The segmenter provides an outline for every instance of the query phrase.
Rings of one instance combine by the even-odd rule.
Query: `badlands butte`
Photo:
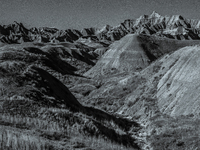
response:
[[[187,19],[179,15],[169,16],[162,16],[155,11],[151,14],[141,16],[137,19],[129,19],[113,27],[106,25],[102,29],[88,28],[81,30],[70,29],[62,30],[46,27],[28,29],[21,23],[14,22],[12,25],[0,25],[0,149],[5,150],[69,150],[73,149],[90,150],[100,149],[105,150],[115,149],[148,150],[200,150],[200,144],[200,62],[200,20]]]

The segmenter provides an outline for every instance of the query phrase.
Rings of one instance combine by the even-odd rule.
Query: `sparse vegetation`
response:
[[[63,70],[62,67],[67,67],[63,64],[66,63],[64,56],[60,52],[66,50],[57,48],[42,49],[31,47],[30,47],[19,50],[13,49],[2,51],[3,55],[0,58],[1,79],[0,82],[1,87],[0,108],[0,126],[1,130],[0,135],[0,149],[15,149],[19,150],[24,149],[44,150],[53,149],[59,150],[80,148],[89,149],[139,149],[136,139],[128,134],[135,125],[135,130],[132,132],[137,132],[140,128],[138,124],[115,116],[94,108],[86,107],[82,106],[70,92],[67,87],[63,85],[60,81],[72,87],[71,85],[79,84],[79,90],[76,86],[74,92],[80,93],[81,88],[83,96],[87,96],[93,89],[100,88],[102,84],[99,80],[91,80],[74,74],[73,67],[68,67]]]
[[[93,119],[93,121],[86,115],[78,112],[74,113],[67,109],[51,108],[45,108],[41,107],[43,108],[38,108],[38,112],[33,112],[32,116],[29,114],[16,114],[14,113],[10,114],[7,110],[1,112],[0,123],[1,127],[0,138],[1,145],[1,149],[6,148],[14,148],[18,149],[31,148],[40,150],[41,149],[50,149],[48,148],[57,149],[62,149],[86,147],[90,148],[111,149],[124,149],[126,146],[131,147],[131,145],[126,145],[126,139],[124,142],[122,136],[121,143],[117,139],[117,141],[113,140],[118,137],[113,137],[109,135],[115,132],[111,128],[120,130],[114,136],[120,136],[126,133],[119,128],[114,122],[104,121],[102,119],[102,125]],[[104,132],[105,128],[108,131],[108,133]],[[109,128],[106,128],[108,124]],[[33,116],[37,115],[37,117]],[[107,125],[105,127],[103,125]]]
[[[200,139],[199,134],[198,136],[199,130],[199,119],[193,119],[189,117],[180,117],[176,119],[171,118],[166,116],[162,120],[161,118],[157,120],[158,119],[153,120],[152,118],[152,124],[150,124],[154,126],[153,128],[157,131],[155,131],[150,134],[152,135],[148,137],[152,144],[152,147],[157,150],[158,149],[162,149],[163,147],[167,149],[184,149],[186,150],[199,149]]]

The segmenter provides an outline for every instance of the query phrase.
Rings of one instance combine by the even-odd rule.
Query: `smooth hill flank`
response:
[[[124,78],[117,81],[106,86],[111,97],[115,96],[117,100],[117,94],[121,92],[121,99],[123,98],[125,106],[123,105],[117,109],[120,114],[125,114],[129,115],[133,117],[147,115],[148,117],[152,117],[157,115],[161,113],[173,117],[188,116],[190,115],[198,117],[200,114],[199,108],[200,104],[199,83],[200,78],[199,77],[200,71],[199,67],[200,59],[199,60],[200,52],[200,46],[190,46],[179,49],[173,53],[168,54],[159,59],[154,62],[149,66],[140,72],[140,74],[125,76]],[[102,102],[107,100],[109,98],[100,99]],[[99,88],[98,94],[102,95]],[[100,88],[103,89],[103,87]],[[121,91],[118,90],[121,89]]]
[[[137,75],[124,77],[124,79],[120,79],[115,86],[109,88],[109,91],[116,91],[117,87],[124,86],[124,93],[131,90],[130,89],[131,84],[133,84],[131,88],[133,90],[125,96],[123,97],[125,104],[117,111],[124,114],[130,115],[134,117],[141,112],[144,114],[146,113],[149,118],[161,113],[172,117],[189,116],[189,115],[196,116],[200,115],[199,107],[200,103],[200,98],[199,89],[200,85],[199,80],[200,69],[198,65],[199,65],[200,61],[200,46],[189,46],[180,49],[174,52],[175,53],[168,54],[159,59],[154,62],[149,66],[143,70]],[[138,76],[140,76],[140,82],[133,81]],[[119,89],[115,94],[120,93]],[[136,87],[132,88],[134,84]]]
[[[129,34],[120,40],[113,43],[110,48],[102,57],[93,68],[84,74],[85,76],[94,77],[100,74],[102,76],[110,74],[114,74],[114,73],[127,71],[128,72],[134,72],[146,67],[150,63],[150,59],[146,54],[142,47],[140,42],[138,39],[138,35],[133,34]]]
[[[153,62],[147,67],[138,73],[131,74],[109,78],[105,78],[105,83],[99,88],[91,92],[88,96],[84,97],[83,102],[90,104],[108,111],[116,112],[120,115],[128,116],[127,118],[137,119],[139,123],[144,126],[144,132],[141,132],[141,138],[146,138],[149,142],[153,149],[189,149],[187,150],[198,149],[200,143],[199,134],[199,114],[200,98],[199,89],[200,85],[199,80],[200,68],[199,70],[200,56],[200,47],[196,45],[197,46],[189,46],[179,49],[178,50],[162,56]]]
[[[124,105],[120,111],[126,114],[132,115],[139,112],[143,109],[151,117],[157,114],[158,111],[163,114],[166,114],[173,117],[187,116],[188,115],[199,116],[200,114],[199,108],[200,102],[200,98],[199,89],[200,85],[199,81],[200,67],[199,69],[200,58],[200,46],[187,46],[176,51],[170,54],[168,54],[157,60],[149,66],[140,72],[139,76],[140,76],[146,81],[143,83],[138,85],[136,89],[132,91],[132,93],[126,96],[125,100],[132,102],[126,106]],[[128,91],[128,86],[132,82],[129,80],[137,77],[128,77],[120,81],[128,81],[124,82]]]
[[[199,80],[200,68],[199,66],[200,62],[200,48],[199,46],[196,46],[192,47],[186,47],[179,50],[172,54],[172,55],[164,57],[161,61],[163,61],[163,67],[165,67],[165,63],[166,64],[172,61],[173,61],[173,65],[164,75],[159,82],[157,87],[158,93],[157,91],[158,105],[161,111],[170,115],[175,116],[194,114],[195,115],[200,115],[200,109],[199,111],[200,101],[200,92],[199,94],[200,86]]]
[[[142,34],[138,35],[134,34],[128,34],[120,40],[119,41],[115,41],[114,43],[110,45],[110,49],[106,51],[98,61],[95,66],[83,75],[85,76],[93,78],[94,77],[109,76],[118,73],[127,72],[131,73],[140,71],[146,67],[152,62],[164,55],[164,54],[173,52],[180,48],[187,46],[195,45],[200,44],[200,40],[191,40],[193,41],[185,40],[183,41],[179,40],[164,38],[153,36],[146,35]]]

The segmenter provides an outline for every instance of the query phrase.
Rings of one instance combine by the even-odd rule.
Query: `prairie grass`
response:
[[[45,140],[39,137],[31,135],[27,133],[23,133],[6,129],[5,127],[0,126],[0,149],[5,150],[15,150],[13,149],[18,150],[39,150],[50,149],[51,147]]]
[[[85,149],[100,149],[105,150],[116,149],[139,149],[135,139],[130,136],[129,132],[135,124],[126,120],[107,113],[103,111],[81,105],[70,92],[64,84],[58,80],[65,80],[77,71],[75,67],[72,66],[76,61],[71,65],[63,58],[61,59],[59,54],[54,55],[53,50],[56,49],[51,48],[44,52],[39,49],[30,48],[22,50],[13,49],[0,52],[0,134],[0,150],[46,150],[53,149],[51,150]],[[101,85],[97,82],[91,80],[93,89]],[[73,78],[73,82],[83,82],[76,79],[80,78],[77,74],[77,78]],[[81,61],[79,67],[87,68],[88,65],[83,66]],[[87,83],[89,80],[85,79]]]
[[[32,150],[43,150],[56,149],[60,150],[82,148],[109,150],[110,149],[134,149],[131,145],[129,146],[120,141],[116,141],[112,139],[101,130],[112,131],[111,129],[115,128],[116,133],[115,135],[119,137],[126,134],[121,128],[112,121],[111,122],[105,121],[98,122],[87,115],[80,112],[73,112],[68,109],[50,108],[40,107],[37,111],[38,116],[33,115],[33,116],[22,113],[23,114],[14,114],[10,111],[11,112],[5,111],[7,112],[1,111],[0,120],[0,149],[10,150],[14,149],[19,150],[23,149]],[[107,129],[109,125],[110,129]]]

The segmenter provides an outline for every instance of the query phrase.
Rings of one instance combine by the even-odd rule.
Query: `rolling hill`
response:
[[[107,74],[111,74],[113,73],[126,71],[131,72],[145,68],[150,63],[150,59],[142,48],[142,47],[138,39],[137,35],[135,35],[129,34],[123,38],[119,41],[117,41],[111,45],[109,50],[106,52],[92,69],[83,75],[93,77],[98,75],[103,76]]]
[[[107,111],[115,112],[130,119],[137,120],[140,124],[144,126],[144,130],[140,134],[141,138],[149,144],[145,145],[155,149],[162,149],[163,147],[171,149],[194,149],[190,147],[194,147],[197,148],[200,141],[198,133],[199,131],[198,119],[199,115],[198,109],[199,105],[199,84],[198,80],[199,70],[198,64],[200,47],[198,46],[188,46],[181,48],[176,51],[164,55],[153,62],[147,67],[139,72],[136,72],[128,74],[117,74],[109,77],[104,80],[104,84],[100,88],[93,91],[81,101],[99,107]]]
[[[94,76],[95,78],[107,76],[118,73],[127,72],[129,73],[138,72],[145,68],[152,62],[164,55],[164,54],[171,53],[182,47],[186,47],[184,46],[199,44],[200,42],[197,40],[189,41],[185,40],[183,41],[171,39],[161,38],[153,36],[143,35],[132,34],[128,34],[120,40],[115,42],[109,46],[109,48],[101,58],[97,63],[95,63],[97,64],[84,74],[84,76],[93,78]]]

